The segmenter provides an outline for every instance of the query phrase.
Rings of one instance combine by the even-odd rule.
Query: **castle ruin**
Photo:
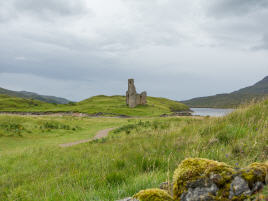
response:
[[[134,79],[128,79],[128,91],[126,91],[126,104],[131,108],[133,108],[137,106],[138,105],[145,105],[147,102],[147,95],[146,91],[142,92],[141,94],[137,94],[136,89],[134,83]]]

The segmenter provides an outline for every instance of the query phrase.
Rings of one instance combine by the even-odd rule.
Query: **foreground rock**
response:
[[[120,201],[139,201],[134,198],[130,197],[127,198],[125,198],[121,200],[117,200]]]
[[[174,112],[170,114],[163,114],[159,116],[161,117],[165,117],[180,116],[192,116],[192,112],[190,111],[176,111],[178,112]]]
[[[225,163],[199,158],[188,158],[181,162],[181,163],[175,171],[172,184],[164,183],[160,184],[162,189],[149,189],[140,191],[131,198],[121,201],[200,201],[218,201],[220,200],[225,201],[230,200],[234,201],[253,200],[260,200],[256,195],[268,182],[268,162],[262,163],[254,163],[243,169],[235,169]],[[264,198],[264,200],[268,200],[268,198]]]

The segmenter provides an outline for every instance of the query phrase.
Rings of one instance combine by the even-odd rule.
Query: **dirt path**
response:
[[[82,140],[74,142],[72,142],[58,145],[61,147],[68,147],[83,143],[89,142],[94,140],[103,138],[107,137],[108,133],[116,128],[109,128],[102,130],[98,131],[96,135],[93,138],[89,139]]]

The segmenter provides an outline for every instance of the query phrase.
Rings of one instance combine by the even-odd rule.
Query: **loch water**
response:
[[[232,112],[233,111],[235,110],[233,109],[227,109],[211,108],[189,108],[193,111],[192,115],[197,116],[212,116],[217,117],[226,115]]]

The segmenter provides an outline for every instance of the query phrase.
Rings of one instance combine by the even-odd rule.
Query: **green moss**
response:
[[[187,184],[203,178],[208,178],[212,179],[215,184],[220,188],[215,199],[218,200],[228,200],[230,189],[230,185],[232,180],[235,175],[241,175],[248,183],[252,189],[254,183],[258,181],[265,183],[268,174],[268,162],[262,163],[253,163],[246,168],[238,171],[236,171],[231,167],[223,163],[206,159],[200,158],[188,158],[183,161],[178,167],[175,171],[173,179],[174,184],[173,188],[174,200],[180,200],[181,193],[187,192]],[[244,195],[232,197],[232,201],[239,201],[247,199],[248,197]]]
[[[173,201],[172,197],[164,190],[158,189],[145,189],[147,190],[142,190],[133,196],[133,198],[135,198],[139,200],[140,201]]]
[[[241,170],[241,174],[243,178],[247,181],[250,187],[252,187],[252,186],[255,182],[260,181],[264,183],[265,183],[266,174],[267,176],[268,174],[268,162],[264,162],[266,163],[254,163],[250,164],[247,168]]]
[[[216,199],[219,200],[223,201],[224,200],[230,200],[226,198],[230,197],[229,196],[231,184],[230,182],[225,184],[224,184],[221,189],[218,190],[220,191],[218,191]]]
[[[251,196],[241,195],[239,196],[234,196],[231,201],[244,201],[251,198],[249,197]]]
[[[180,200],[180,198],[181,194],[187,190],[187,184],[190,182],[197,181],[195,180],[199,179],[211,176],[211,175],[215,174],[219,175],[218,179],[214,182],[220,186],[231,180],[231,177],[234,172],[233,168],[232,168],[224,163],[219,162],[201,158],[188,158],[183,161],[182,162],[175,171],[174,173],[173,180],[174,183],[173,188],[174,200]]]

